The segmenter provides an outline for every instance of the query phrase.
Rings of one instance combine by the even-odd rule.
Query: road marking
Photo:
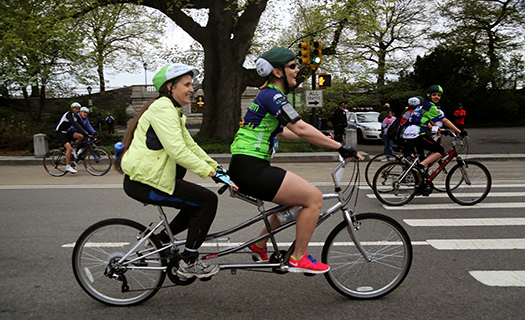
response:
[[[486,196],[489,197],[525,197],[525,192],[491,192]],[[433,193],[428,197],[431,198],[447,198],[449,197],[447,193]],[[472,197],[479,196],[479,193],[462,193],[457,196],[461,197]],[[386,199],[393,198],[397,197],[396,196],[392,194],[386,194],[382,196],[382,197]],[[375,194],[367,194],[368,199],[369,198],[376,198]]]
[[[426,241],[433,247],[438,250],[501,250],[518,249],[522,250],[525,249],[525,239],[430,239]]]
[[[123,188],[122,184],[90,184],[86,185],[0,185],[0,190],[23,190],[46,189],[121,189]],[[492,184],[492,188],[504,187],[511,188],[525,187],[525,184]],[[311,182],[314,186],[319,187],[333,187],[333,182]],[[212,183],[196,183],[199,185],[208,188],[218,188],[222,186],[218,184]],[[365,182],[359,184],[359,189],[372,191]],[[345,183],[341,183],[342,187],[346,185]],[[433,196],[439,193],[433,193],[432,196]],[[373,197],[373,193],[372,196],[368,195],[366,196]]]
[[[474,277],[478,281],[488,286],[511,287],[525,287],[525,270],[516,270],[514,271],[469,271],[470,275]]]
[[[98,243],[89,243],[85,246],[90,247],[122,247],[131,244],[126,242],[100,242]],[[244,244],[243,242],[229,242],[225,241],[216,243],[208,242],[203,243],[201,247],[223,247],[236,246]],[[354,246],[353,242],[335,242],[334,245],[337,246]],[[324,246],[325,242],[310,242],[308,246],[316,247],[320,247]],[[423,245],[427,246],[430,244],[425,241],[413,241],[411,245]],[[279,242],[277,246],[284,247],[288,247],[292,245],[292,242]],[[60,247],[65,248],[72,248],[75,246],[75,242],[72,243],[64,244]],[[401,242],[389,241],[391,242],[386,242],[391,245],[401,245]],[[370,245],[380,243],[378,242],[365,242],[364,245]],[[380,242],[384,244],[385,242]]]
[[[494,182],[491,186],[491,188],[521,188],[525,187],[525,184],[494,184]],[[367,185],[363,185],[365,184],[361,183],[359,188],[365,190],[370,190],[371,192],[371,188]]]
[[[414,227],[456,227],[479,226],[521,226],[525,225],[525,218],[501,218],[470,218],[448,219],[404,219],[403,221],[408,225]]]
[[[390,210],[401,210],[405,211],[410,210],[422,210],[426,211],[431,210],[441,210],[446,209],[446,210],[463,208],[461,209],[485,209],[494,208],[498,209],[521,208],[525,208],[525,202],[512,202],[510,203],[480,203],[470,206],[464,206],[457,204],[409,204],[402,206],[389,206],[383,205],[383,208]]]

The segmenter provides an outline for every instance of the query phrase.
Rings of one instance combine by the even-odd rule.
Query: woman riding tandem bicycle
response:
[[[122,170],[125,174],[124,189],[127,195],[141,202],[181,209],[179,213],[170,224],[173,235],[188,229],[187,242],[177,272],[179,276],[186,278],[207,278],[219,272],[218,265],[211,265],[200,260],[198,250],[207,235],[216,214],[218,199],[212,191],[193,183],[183,180],[185,173],[189,170],[204,179],[209,176],[236,187],[224,174],[223,169],[196,144],[185,126],[186,117],[178,110],[183,105],[190,103],[190,96],[193,92],[192,80],[198,73],[198,69],[182,64],[169,64],[163,68],[154,76],[153,82],[160,96],[144,106],[128,129],[124,138],[125,148],[121,164]],[[160,240],[165,243],[169,243],[169,236],[165,232],[160,234]]]
[[[312,126],[304,122],[284,96],[298,83],[295,78],[300,70],[294,62],[296,55],[290,50],[280,47],[276,47],[262,54],[256,61],[256,68],[259,75],[266,78],[266,82],[257,96],[249,107],[231,146],[232,157],[229,168],[230,177],[239,187],[240,192],[265,201],[270,201],[278,204],[302,207],[297,220],[295,250],[289,261],[289,272],[306,273],[323,273],[329,270],[329,266],[314,259],[306,252],[309,242],[317,223],[323,200],[322,193],[310,183],[292,172],[270,165],[270,161],[277,148],[277,136],[287,139],[301,139],[322,147],[338,150],[341,155],[346,158],[357,155],[362,161],[363,159],[352,147],[346,146],[328,137]],[[266,245],[268,237],[249,247],[256,258],[262,261],[267,261]],[[272,229],[281,225],[278,219],[274,214],[270,219],[270,225]],[[259,235],[265,235],[268,231],[264,228]]]

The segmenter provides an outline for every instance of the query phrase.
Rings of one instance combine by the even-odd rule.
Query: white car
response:
[[[382,141],[381,130],[381,124],[378,120],[379,114],[378,112],[351,112],[347,114],[348,125],[349,124],[348,128],[356,129],[357,133],[357,137],[358,143],[362,143],[366,140],[373,141]]]

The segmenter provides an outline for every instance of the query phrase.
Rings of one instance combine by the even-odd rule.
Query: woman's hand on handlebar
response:
[[[221,183],[226,184],[233,188],[233,189],[238,190],[238,188],[234,182],[229,178],[227,170],[224,169],[220,167],[216,171],[211,177],[217,183]]]
[[[355,157],[356,158],[360,160],[364,160],[364,157],[357,152],[353,147],[349,146],[341,145],[342,146],[338,149],[337,150],[342,157],[346,159],[347,158]]]

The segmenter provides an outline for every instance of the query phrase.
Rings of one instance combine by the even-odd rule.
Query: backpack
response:
[[[388,127],[387,133],[388,139],[394,141],[400,139],[406,127],[408,126],[409,122],[407,116],[406,118],[407,114],[406,112],[403,116],[396,118],[396,120],[390,124],[389,129]],[[403,124],[401,124],[401,122],[404,118]],[[410,117],[410,114],[408,114],[408,117]]]

